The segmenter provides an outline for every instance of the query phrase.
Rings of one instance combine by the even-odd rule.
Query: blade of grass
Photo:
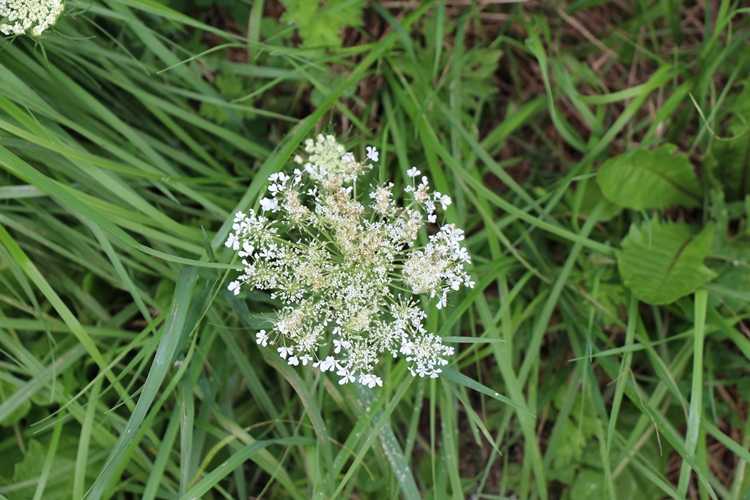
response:
[[[232,212],[244,211],[253,203],[269,176],[280,169],[319,120],[339,98],[349,86],[359,81],[369,68],[392,47],[398,35],[395,31],[388,34],[348,75],[341,83],[334,88],[317,109],[294,128],[284,138],[281,144],[266,160],[260,168],[247,190]],[[424,3],[405,17],[402,23],[403,28],[407,28],[423,16],[434,4],[435,0],[431,0]],[[212,241],[213,248],[218,248],[225,240],[233,222],[230,218],[226,220]]]
[[[417,500],[421,497],[412,472],[405,456],[390,424],[385,423],[379,433],[379,437],[382,449],[404,497],[410,500]],[[350,404],[358,407],[360,415],[356,425],[351,434],[356,438],[357,433],[361,433],[363,437],[358,441],[364,441],[364,436],[369,435],[369,428],[373,419],[377,419],[381,417],[380,407],[384,404],[385,398],[379,394],[377,398],[374,397],[374,391],[363,386],[355,385],[347,388],[352,390],[358,396],[350,399]],[[341,469],[336,469],[337,476]],[[365,422],[361,426],[360,422]]]
[[[0,240],[18,264],[41,291],[94,361],[104,372],[120,396],[127,401],[128,397],[112,372],[107,369],[107,364],[91,337],[65,303],[50,285],[37,268],[6,230],[0,224]]]
[[[175,406],[171,414],[167,428],[163,436],[162,445],[159,449],[151,471],[146,482],[142,496],[142,500],[153,500],[156,498],[159,484],[165,482],[165,475],[164,471],[173,451],[173,445],[179,430],[181,422],[180,415],[180,406]],[[176,489],[171,493],[177,494]]]
[[[307,386],[294,369],[290,366],[275,353],[269,353],[264,350],[263,355],[267,363],[275,368],[287,381],[293,388],[299,397],[302,404],[305,408],[307,415],[316,431],[317,437],[317,443],[321,450],[326,471],[331,474],[333,470],[333,460],[328,431],[324,421],[322,417],[322,413],[315,399]],[[331,486],[334,481],[333,477],[328,477]]]
[[[58,416],[49,445],[48,444],[47,453],[34,495],[32,500],[41,500],[47,483],[60,440],[65,419],[65,412],[61,411]]]
[[[511,358],[512,353],[500,344],[495,343],[490,345],[498,367],[505,382],[511,400],[513,401],[524,438],[527,453],[532,455],[531,464],[533,468],[537,490],[536,494],[543,500],[548,499],[548,494],[543,466],[543,459],[536,434],[534,423],[534,416],[526,410],[527,404],[522,391],[522,386],[514,370]],[[488,305],[484,296],[480,296],[476,303],[476,307],[482,321],[484,328],[490,330],[489,338],[501,338],[492,317]],[[505,336],[510,336],[510,332],[504,331]]]
[[[94,419],[97,408],[97,403],[103,382],[103,378],[98,378],[91,390],[85,414],[84,419],[81,425],[81,432],[79,441],[73,478],[73,489],[72,494],[73,498],[82,499],[85,492],[85,481],[91,436],[94,424]]]
[[[628,378],[628,374],[632,360],[632,353],[628,352],[623,357],[618,375],[607,429],[606,452],[606,456],[611,456],[612,446],[615,435],[615,431],[623,396]],[[625,340],[625,346],[630,346],[633,342],[638,320],[639,322],[638,303],[637,298],[631,294],[629,307],[628,318]]]
[[[179,385],[180,429],[180,483],[179,496],[184,496],[187,490],[191,477],[191,473],[189,465],[192,454],[193,431],[195,414],[194,405],[194,400],[191,381],[187,378],[183,378]]]
[[[689,413],[687,424],[687,434],[685,444],[686,451],[691,455],[695,454],[697,446],[703,408],[703,364],[707,299],[708,295],[706,289],[701,289],[695,292],[695,309],[693,363],[693,369]],[[682,497],[686,495],[690,476],[690,466],[683,460],[678,485],[678,491]]]
[[[182,500],[187,500],[199,498],[209,492],[212,488],[216,487],[219,481],[231,473],[258,452],[270,445],[275,444],[292,446],[296,445],[307,444],[311,440],[301,437],[290,437],[284,438],[257,441],[244,447],[208,474],[196,485],[179,498]]]
[[[92,486],[88,493],[88,499],[93,500],[98,500],[102,498],[115,470],[126,457],[125,450],[135,435],[136,431],[145,417],[170,367],[176,352],[189,309],[191,296],[196,278],[197,268],[186,268],[181,272],[161,339],[150,370],[137,404],[125,428],[119,438],[116,445],[110,453],[107,463]]]
[[[352,476],[358,468],[365,455],[379,435],[382,428],[386,425],[397,405],[402,399],[406,391],[413,380],[413,377],[407,376],[401,383],[398,389],[378,420],[370,434],[369,434],[360,451],[355,458],[352,464],[347,472],[339,482],[338,486],[332,495],[331,499],[337,498]]]

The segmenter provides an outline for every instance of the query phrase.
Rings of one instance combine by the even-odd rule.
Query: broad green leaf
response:
[[[570,498],[578,500],[598,500],[605,497],[605,479],[604,475],[600,470],[584,467],[580,471],[572,485]],[[644,488],[635,477],[630,470],[626,469],[618,477],[615,486],[615,490],[617,494],[617,500],[634,500],[638,498],[644,498]],[[658,495],[650,498],[662,497],[652,487],[649,493]]]
[[[715,277],[715,273],[702,264],[709,252],[714,226],[708,226],[697,234],[694,227],[683,223],[659,222],[656,217],[649,223],[631,225],[629,233],[622,243],[622,250],[618,255],[618,268],[624,283],[636,296],[639,300],[652,304],[668,304],[694,291],[701,285]]]
[[[596,206],[604,197],[598,184],[592,178],[584,183],[579,183],[579,190],[583,184],[583,192],[581,195],[581,203],[578,209],[581,214],[589,216]],[[610,220],[620,213],[623,208],[605,199],[605,204],[599,217],[599,222],[606,222]]]
[[[660,209],[675,205],[692,207],[699,206],[702,201],[700,183],[686,154],[674,154],[677,147],[671,144],[666,144],[652,151],[639,148],[611,159],[604,163],[598,172],[597,181],[605,198],[619,206],[635,210]]]

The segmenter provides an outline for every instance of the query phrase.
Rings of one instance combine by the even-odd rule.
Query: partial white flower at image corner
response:
[[[8,19],[6,23],[0,24],[0,32],[8,36],[24,35],[28,32],[35,37],[41,36],[47,29],[55,24],[65,8],[62,0],[0,0],[0,19]]]

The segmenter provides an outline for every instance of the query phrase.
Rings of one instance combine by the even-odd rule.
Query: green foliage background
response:
[[[625,8],[620,1],[485,5],[435,0],[407,6],[359,1],[106,0],[100,3],[66,2],[66,15],[42,38],[3,39],[0,54],[0,443],[0,499],[422,498],[619,499],[748,498],[750,449],[750,331],[746,325],[750,292],[749,174],[750,60],[748,10],[736,2],[640,1]],[[254,342],[254,334],[277,303],[263,292],[230,295],[225,287],[238,268],[223,244],[235,212],[257,205],[269,174],[287,168],[301,141],[318,132],[333,132],[359,153],[372,144],[382,152],[380,178],[402,188],[413,165],[429,175],[437,190],[454,198],[445,219],[466,229],[476,288],[456,294],[444,310],[429,308],[428,327],[458,348],[440,379],[413,379],[401,363],[383,361],[384,387],[373,390],[346,384],[307,368],[294,369]]]

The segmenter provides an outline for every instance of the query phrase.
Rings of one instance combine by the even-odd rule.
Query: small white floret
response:
[[[443,211],[444,210],[446,210],[449,205],[451,205],[452,202],[450,197],[446,195],[442,195],[441,193],[435,191],[434,195],[434,199],[440,203],[441,203]]]
[[[351,346],[349,342],[344,340],[344,341],[339,340],[334,338],[333,343],[335,347],[334,351],[335,355],[340,353],[342,348],[347,349],[349,349]]]
[[[244,257],[251,256],[254,250],[254,247],[248,241],[244,241],[242,245],[243,250],[238,252],[239,257]]]
[[[336,364],[335,360],[332,356],[328,356],[325,360],[316,362],[313,365],[314,368],[319,368],[323,372],[331,370],[331,371],[335,368]]]
[[[261,207],[264,211],[268,211],[275,212],[278,208],[278,201],[274,198],[263,198],[260,202]]]
[[[353,373],[345,368],[341,367],[336,374],[341,377],[338,384],[343,385],[350,382],[355,382],[356,379]]]
[[[289,356],[293,354],[293,347],[287,347],[284,346],[277,348],[277,350],[283,359],[287,359],[287,356]]]
[[[239,241],[238,237],[234,234],[233,233],[229,233],[227,240],[225,243],[225,247],[231,248],[236,251],[239,249]]]
[[[367,158],[374,162],[377,162],[379,158],[379,153],[375,147],[367,146],[366,148],[367,154]]]

